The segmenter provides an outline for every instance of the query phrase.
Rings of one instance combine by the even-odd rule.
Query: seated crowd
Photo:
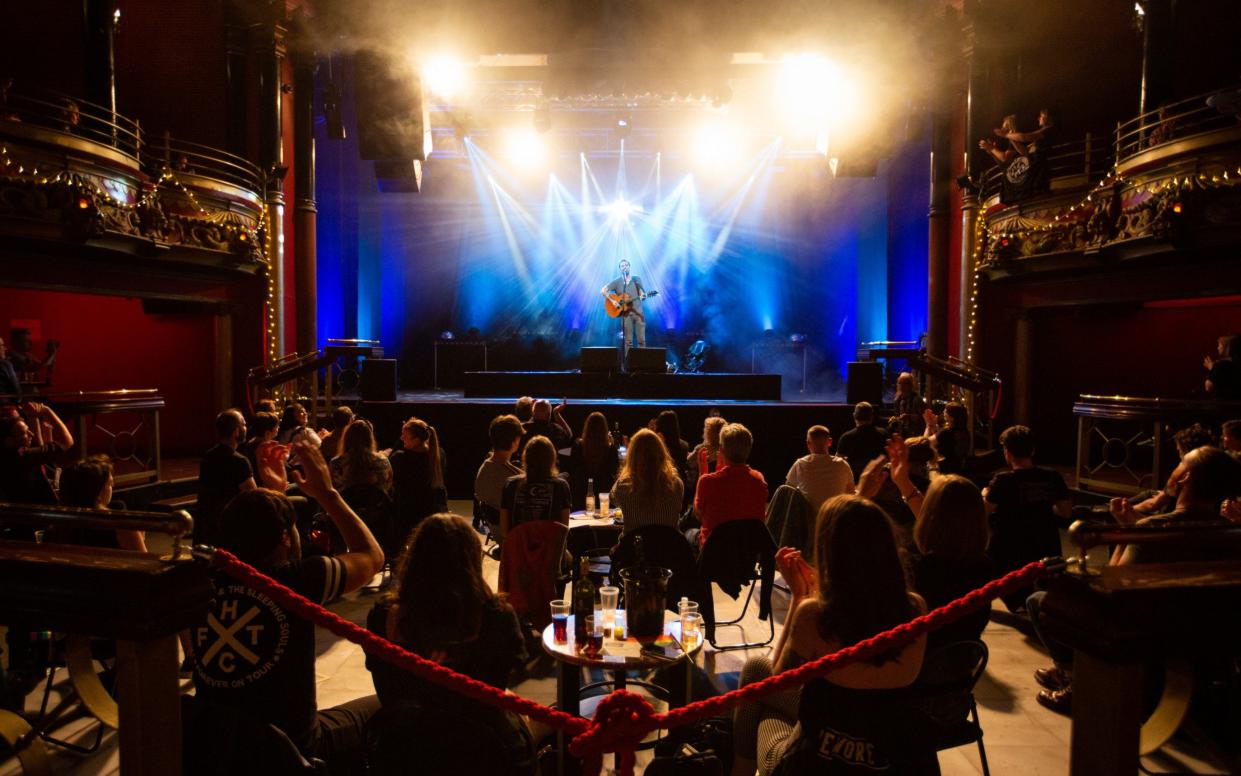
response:
[[[497,688],[506,688],[528,660],[531,624],[517,592],[496,594],[483,578],[483,535],[506,551],[528,527],[564,525],[597,494],[608,494],[624,514],[622,532],[655,525],[676,529],[697,555],[721,526],[734,521],[767,522],[779,547],[775,561],[792,601],[772,655],[746,661],[742,684],[796,667],[935,609],[1032,560],[1058,555],[1072,505],[1071,491],[1058,471],[1035,464],[1035,435],[1025,426],[1008,427],[999,437],[1007,468],[982,475],[973,470],[968,415],[957,403],[932,412],[903,375],[889,422],[867,402],[854,407],[854,425],[836,442],[824,424],[807,429],[804,456],[790,449],[786,482],[771,496],[766,478],[748,464],[755,439],[749,428],[713,415],[704,422],[702,443],[690,448],[675,412],[666,411],[629,437],[592,411],[576,437],[559,406],[526,398],[488,426],[490,449],[474,479],[474,521],[448,513],[444,454],[436,429],[415,417],[400,425],[398,449],[379,450],[373,423],[342,407],[331,416],[332,429],[315,429],[304,406],[263,403],[251,417],[230,409],[215,418],[216,444],[201,458],[195,540],[219,546],[318,604],[368,586],[387,566],[392,571],[365,627],[398,645]],[[375,694],[323,711],[316,702],[314,627],[254,590],[219,576],[214,610],[183,639],[201,708],[274,724],[304,756],[322,758],[333,774],[362,773],[369,728],[371,757],[401,757],[398,735],[376,751],[374,738],[429,713],[467,718],[491,731],[510,755],[513,773],[532,773],[536,741],[548,732],[515,714],[498,712],[369,657]],[[1241,420],[1224,423],[1218,443],[1210,430],[1197,425],[1176,435],[1181,461],[1161,491],[1109,503],[1109,513],[1121,525],[1241,519]],[[49,407],[29,403],[0,419],[0,494],[8,501],[106,508],[114,502],[109,462],[93,458],[66,466],[55,489],[49,475],[73,436]],[[769,773],[800,746],[799,689],[741,707],[734,717],[734,774]],[[855,691],[906,687],[919,678],[925,656],[951,643],[981,639],[991,611],[987,608],[884,655],[830,672],[826,683]],[[1044,593],[1030,588],[1003,599],[1010,612],[1030,618],[1054,664],[1036,671],[1043,705],[1064,712],[1071,701],[1072,652],[1041,633],[1038,616]],[[50,540],[146,551],[138,531],[58,531]],[[1125,564],[1179,559],[1174,553],[1122,546],[1111,562]]]

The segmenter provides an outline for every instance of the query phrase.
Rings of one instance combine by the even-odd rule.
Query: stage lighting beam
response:
[[[450,98],[460,93],[465,87],[467,80],[466,66],[463,61],[450,55],[438,54],[429,57],[421,62],[420,70],[426,86],[431,92],[441,97]]]
[[[543,137],[536,133],[532,127],[520,127],[509,130],[506,137],[506,149],[508,159],[521,169],[532,169],[542,165],[546,158],[546,145]]]

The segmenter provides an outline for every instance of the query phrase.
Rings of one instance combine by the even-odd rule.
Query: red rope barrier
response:
[[[728,693],[658,714],[642,696],[620,689],[603,698],[590,722],[491,686],[416,655],[306,599],[223,550],[216,550],[212,565],[243,584],[267,594],[291,612],[361,646],[364,652],[472,699],[526,716],[573,735],[568,750],[583,761],[583,773],[594,776],[601,772],[603,753],[616,752],[619,776],[633,776],[635,745],[654,730],[689,725],[765,695],[786,691],[820,677],[845,664],[887,652],[981,608],[995,598],[1031,584],[1050,569],[1046,561],[1035,561],[914,620],[798,667]]]

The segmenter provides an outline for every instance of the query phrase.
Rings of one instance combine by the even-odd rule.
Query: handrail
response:
[[[189,554],[183,540],[193,532],[193,518],[184,509],[167,513],[129,510],[112,510],[8,503],[0,502],[0,524],[11,523],[22,525],[69,525],[89,528],[152,531],[169,535],[173,538],[172,560],[179,560]]]
[[[1241,90],[1241,86],[1233,86],[1193,96],[1176,102],[1165,104],[1118,124],[1113,137],[1113,150],[1118,163],[1140,152],[1175,139],[1179,140],[1214,130],[1238,126],[1238,115],[1222,112],[1218,108],[1207,104],[1208,98]]]
[[[264,177],[259,167],[243,157],[205,145],[175,138],[165,132],[158,140],[148,144],[144,158],[154,176],[158,177],[167,172],[175,177],[179,174],[202,176],[239,186],[260,195],[264,192]]]
[[[1112,162],[1111,145],[1106,137],[1097,133],[1086,132],[1082,139],[1052,145],[1046,154],[1048,180],[1081,176],[1093,180],[1103,177],[1111,167]],[[984,171],[981,181],[981,195],[985,199],[1000,191],[1005,165],[998,163]]]
[[[0,127],[7,121],[27,124],[104,144],[136,160],[141,153],[145,141],[143,131],[137,121],[128,118],[110,109],[75,96],[48,90],[42,90],[32,93],[0,92]]]
[[[1068,532],[1069,539],[1080,548],[1079,558],[1084,568],[1087,551],[1097,546],[1119,544],[1150,544],[1195,541],[1217,541],[1222,538],[1241,540],[1241,524],[1213,521],[1188,521],[1171,524],[1136,525],[1123,525],[1076,519],[1071,525]]]

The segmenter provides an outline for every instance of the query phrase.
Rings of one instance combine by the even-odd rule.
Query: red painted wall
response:
[[[14,322],[38,321],[35,355],[43,355],[45,339],[59,339],[61,346],[53,376],[52,392],[130,388],[157,388],[168,405],[161,415],[161,441],[165,456],[198,455],[211,444],[216,401],[213,392],[213,370],[214,316],[209,314],[145,315],[141,300],[118,297],[0,288],[0,335],[7,341]]]

